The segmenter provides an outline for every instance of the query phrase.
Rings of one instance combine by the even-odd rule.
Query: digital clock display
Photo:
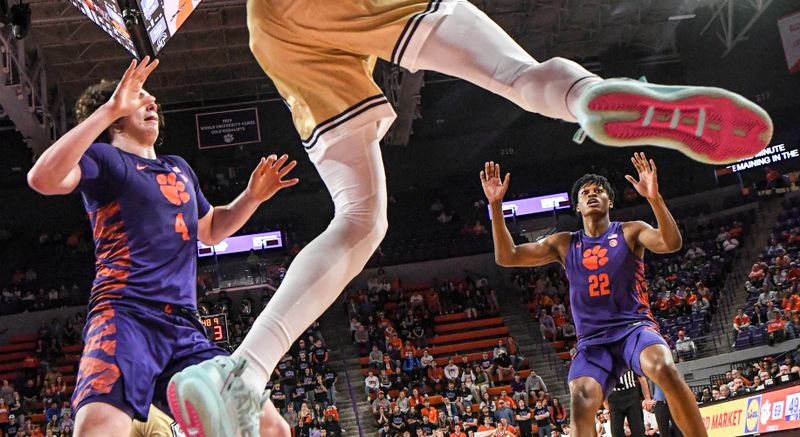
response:
[[[201,322],[205,328],[209,341],[216,343],[229,343],[228,335],[227,318],[225,314],[217,314],[215,315],[211,315],[201,316]]]

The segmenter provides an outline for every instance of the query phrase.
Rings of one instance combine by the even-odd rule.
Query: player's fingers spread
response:
[[[299,178],[294,178],[284,181],[282,181],[282,186],[284,187],[288,187],[296,185],[298,182],[299,184]]]
[[[650,166],[651,168],[653,173],[656,173],[656,167],[655,163],[653,159],[651,159],[649,160]]]
[[[510,173],[507,173],[504,180],[503,185],[508,185],[510,181]]]
[[[625,179],[634,185],[638,183],[635,178],[632,177],[634,176],[629,175],[625,175]]]
[[[159,61],[160,60],[156,59],[146,67],[145,71],[143,73],[143,78],[146,79],[156,68],[159,65]]]
[[[485,168],[484,168],[486,180],[488,180],[491,176],[490,167],[489,162],[485,162]]]
[[[481,181],[484,182],[486,181],[485,174],[484,170],[480,171],[479,176]]]
[[[296,167],[297,163],[297,161],[293,160],[286,165],[281,169],[279,170],[278,174],[281,178],[282,177],[289,173],[292,169]]]
[[[142,59],[137,68],[137,72],[139,72],[144,71],[150,62],[150,56],[148,55]]]
[[[286,154],[284,154],[277,159],[273,166],[274,168],[279,169],[288,159],[288,155]]]

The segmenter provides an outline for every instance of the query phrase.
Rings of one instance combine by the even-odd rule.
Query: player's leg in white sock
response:
[[[450,15],[443,17],[426,39],[415,59],[403,59],[400,65],[413,70],[431,70],[462,78],[510,100],[526,110],[554,118],[575,122],[574,107],[583,89],[601,79],[575,62],[556,57],[542,63],[538,62],[516,43],[506,32],[480,10],[469,2],[463,1],[458,4]]]
[[[235,359],[244,356],[249,362],[243,376],[244,382],[262,391],[274,368],[293,343],[335,300],[347,284],[360,272],[383,238],[387,229],[387,200],[385,176],[376,123],[355,131],[323,150],[313,151],[310,156],[332,196],[336,214],[327,229],[302,250],[293,261],[274,297],[258,317],[250,331],[234,354]]]

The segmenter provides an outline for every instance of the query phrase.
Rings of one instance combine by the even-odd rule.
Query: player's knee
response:
[[[587,414],[593,415],[595,411],[598,398],[602,398],[602,394],[595,389],[582,384],[570,384],[571,400],[571,404],[574,414],[581,416]]]
[[[681,375],[676,366],[672,360],[660,359],[656,359],[644,366],[643,367],[643,371],[653,379],[657,384],[663,388],[669,389],[671,387],[679,385],[683,382]]]
[[[335,220],[345,221],[350,233],[354,233],[369,241],[370,245],[375,246],[371,249],[376,249],[384,237],[388,229],[388,219],[386,202],[381,194],[376,193],[362,200],[343,207],[339,210],[337,210]]]

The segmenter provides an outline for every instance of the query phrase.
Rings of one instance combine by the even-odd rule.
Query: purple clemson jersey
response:
[[[177,156],[161,155],[151,160],[123,151],[108,144],[97,143],[90,146],[79,162],[82,175],[78,188],[92,225],[96,259],[96,276],[92,287],[89,306],[90,310],[101,302],[111,299],[129,298],[196,309],[196,245],[198,220],[209,211],[210,206],[200,189],[196,176],[185,160]]]
[[[643,259],[632,252],[625,241],[621,222],[612,222],[606,232],[595,238],[588,237],[582,230],[572,233],[565,262],[565,268],[569,284],[571,307],[579,342],[586,345],[609,343],[620,339],[630,332],[627,328],[639,325],[649,326],[657,330],[657,325],[649,309],[647,286],[644,277],[644,266]]]

